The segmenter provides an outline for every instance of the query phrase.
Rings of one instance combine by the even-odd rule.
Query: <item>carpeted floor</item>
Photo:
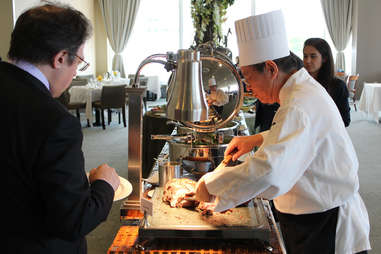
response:
[[[371,232],[370,237],[373,250],[368,253],[381,253],[381,184],[377,182],[381,180],[381,158],[380,154],[381,142],[381,124],[365,120],[365,116],[360,112],[356,112],[352,110],[352,123],[347,129],[351,137],[358,155],[360,165],[359,169],[360,187],[360,192],[368,209],[371,225]],[[116,115],[114,121],[104,130],[100,127],[85,127],[85,122],[83,122],[83,127],[84,138],[83,149],[85,157],[85,166],[87,171],[96,166],[102,163],[107,163],[116,169],[122,176],[127,177],[124,172],[127,172],[128,138],[128,128],[124,128],[122,124],[118,124]],[[87,236],[89,254],[106,254],[118,230],[121,225],[119,219],[120,208],[122,200],[114,203],[111,211],[106,222],[103,223]]]
[[[370,220],[371,228],[370,237],[372,249],[369,253],[379,254],[381,251],[381,185],[379,182],[381,178],[381,122],[379,125],[374,121],[370,121],[366,120],[366,116],[361,112],[356,112],[352,110],[352,120],[351,125],[347,128],[350,135],[358,156],[359,162],[360,193],[367,208]]]
[[[97,127],[83,128],[84,137],[83,148],[85,159],[85,168],[87,171],[105,162],[117,170],[119,175],[123,176],[122,172],[128,172],[128,162],[127,158],[128,150],[128,127],[124,129],[123,124],[118,124],[117,120],[113,121],[110,126],[106,126],[106,130],[102,130],[102,127]],[[113,203],[111,211],[106,221],[99,226],[87,236],[88,248],[88,254],[102,254],[106,253],[112,242],[120,226],[121,226],[119,217],[120,215],[120,207],[123,201],[118,201]],[[123,177],[127,178],[127,174]]]

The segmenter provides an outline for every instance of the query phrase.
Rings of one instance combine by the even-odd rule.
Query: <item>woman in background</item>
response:
[[[334,73],[334,63],[330,46],[324,39],[318,38],[310,38],[305,41],[303,51],[303,58],[304,66],[311,76],[315,78],[327,91],[332,98],[340,112],[342,118],[345,126],[349,126],[350,122],[350,109],[348,99],[349,94],[346,86],[345,82],[340,79],[335,77]]]

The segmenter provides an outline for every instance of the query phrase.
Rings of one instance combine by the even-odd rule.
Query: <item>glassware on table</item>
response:
[[[105,72],[103,75],[103,79],[104,81],[108,81],[112,79],[112,74],[109,72]]]
[[[120,79],[120,72],[116,70],[115,70],[113,71],[112,72],[112,78],[114,79],[118,79],[116,80]]]

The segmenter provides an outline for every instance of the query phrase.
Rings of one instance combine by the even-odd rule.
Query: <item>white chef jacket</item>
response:
[[[274,205],[280,212],[292,214],[304,214],[322,212],[340,206],[337,226],[336,249],[337,254],[351,254],[365,250],[370,249],[369,236],[369,220],[366,208],[358,192],[359,182],[357,173],[358,169],[358,162],[355,150],[335,104],[324,88],[308,74],[306,70],[302,68],[291,76],[280,90],[280,106],[273,120],[271,129],[263,133],[264,141],[255,154],[247,157],[243,164],[233,167],[227,167],[222,170],[206,174],[203,178],[209,193],[216,196],[216,206],[215,211],[222,211],[236,206],[254,197],[259,196],[269,199],[274,199]]]
[[[209,99],[214,100],[213,105],[218,106],[222,106],[228,103],[229,101],[229,97],[222,89],[218,89],[215,91],[211,91],[210,96],[209,94]]]

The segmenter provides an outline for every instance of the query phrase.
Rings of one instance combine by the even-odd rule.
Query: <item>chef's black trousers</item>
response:
[[[320,213],[296,215],[288,214],[277,211],[280,226],[286,249],[288,254],[335,254],[335,248],[336,230],[339,207]],[[358,254],[366,254],[366,251]]]

